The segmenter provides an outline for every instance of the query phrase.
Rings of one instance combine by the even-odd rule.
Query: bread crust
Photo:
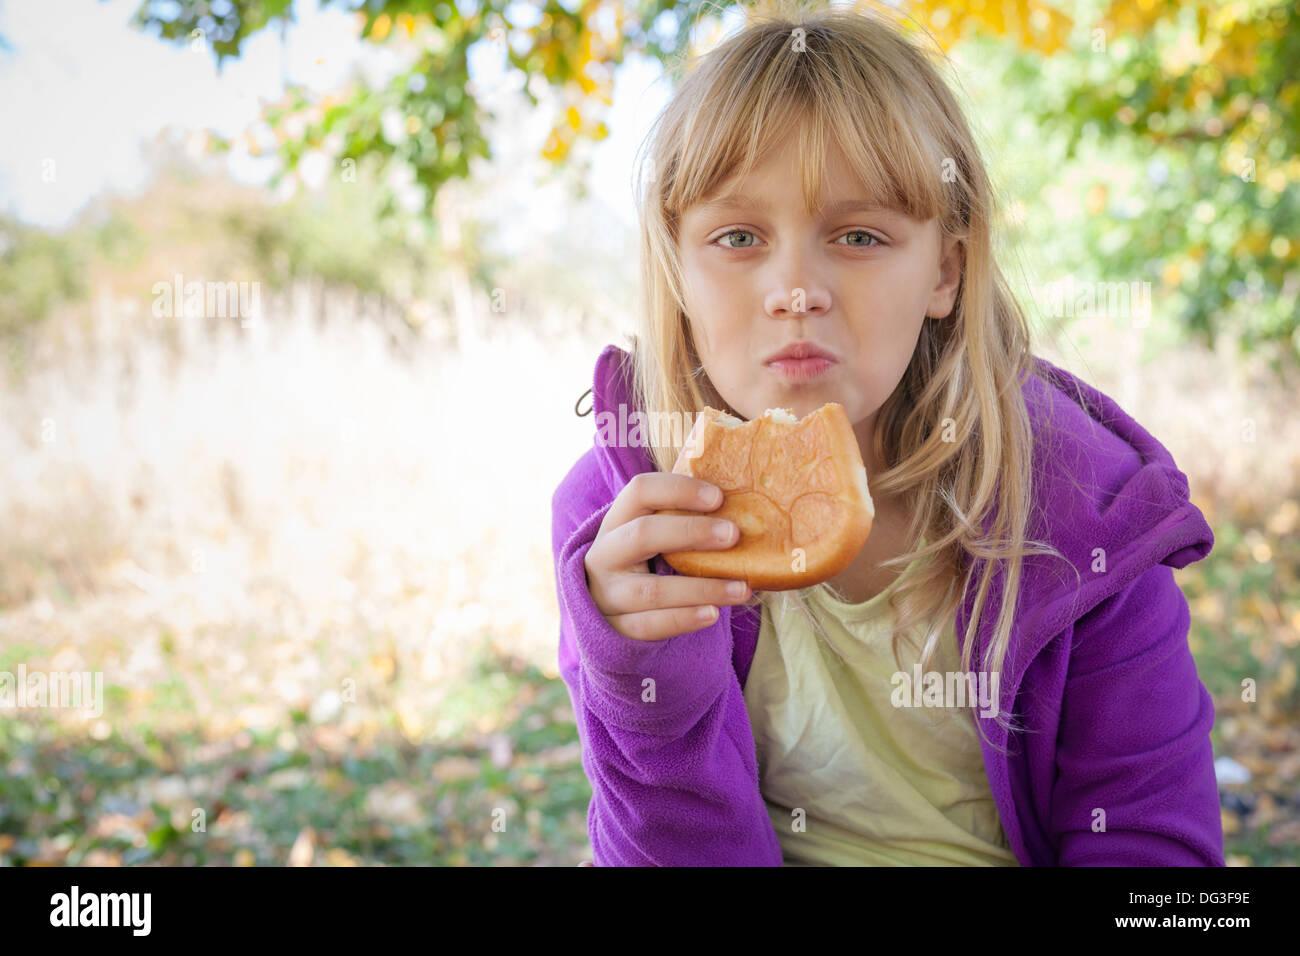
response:
[[[733,521],[742,531],[738,543],[726,550],[692,550],[663,553],[668,564],[683,575],[745,580],[753,590],[787,590],[807,587],[832,578],[848,567],[870,535],[874,512],[857,440],[844,407],[837,403],[827,403],[799,421],[786,409],[769,409],[759,417],[746,423],[708,406],[699,414],[672,473],[691,475],[716,485],[724,491],[724,503],[710,516]],[[690,515],[700,513],[673,509],[660,513]]]

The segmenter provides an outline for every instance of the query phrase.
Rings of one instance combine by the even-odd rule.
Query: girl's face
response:
[[[921,222],[892,211],[855,207],[856,181],[838,150],[828,156],[821,218],[808,213],[802,200],[798,157],[791,138],[742,181],[725,183],[711,198],[684,211],[679,233],[687,312],[699,356],[711,382],[725,401],[748,420],[773,407],[789,408],[801,418],[828,401],[842,403],[854,427],[869,477],[882,469],[870,451],[877,412],[898,384],[910,361],[925,317],[944,318],[951,314],[961,274],[961,243],[942,237],[937,220]],[[772,365],[771,356],[793,343],[808,343],[830,355],[830,362]]]

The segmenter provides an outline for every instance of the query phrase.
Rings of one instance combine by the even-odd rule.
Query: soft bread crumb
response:
[[[739,427],[744,424],[741,420],[724,412],[718,411],[716,419],[716,423],[722,427],[729,428],[734,428]]]
[[[774,422],[782,424],[798,424],[799,420],[790,409],[780,408],[770,408],[764,411],[763,416],[772,419]]]
[[[865,500],[868,511],[874,516],[874,504],[868,490],[867,472],[864,465],[858,468],[857,478],[860,490]]]

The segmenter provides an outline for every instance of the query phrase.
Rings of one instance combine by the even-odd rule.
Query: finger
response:
[[[662,609],[610,616],[607,620],[615,630],[632,639],[640,641],[657,641],[702,629],[709,626],[718,619],[718,608],[711,606],[702,607]]]
[[[720,550],[733,547],[739,540],[739,528],[734,522],[708,516],[654,514],[639,516],[610,532],[603,552],[604,558],[611,563],[611,570],[625,570],[660,553],[687,550]]]
[[[645,472],[633,477],[624,492],[618,496],[602,523],[607,530],[613,530],[640,516],[671,508],[708,512],[721,506],[723,499],[721,489],[709,482],[689,476],[660,472]]]
[[[627,614],[666,608],[688,608],[710,605],[732,605],[744,603],[749,595],[748,585],[743,581],[682,575],[664,575],[629,573],[616,575],[609,590],[610,614]]]

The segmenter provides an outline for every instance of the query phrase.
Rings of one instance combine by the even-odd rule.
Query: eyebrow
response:
[[[770,202],[762,198],[740,193],[732,193],[704,202],[700,206],[701,212],[719,209],[750,208],[765,212],[772,212],[772,206]],[[892,210],[864,199],[847,199],[827,204],[823,211],[826,215],[833,216],[848,212],[873,212],[894,215]]]

